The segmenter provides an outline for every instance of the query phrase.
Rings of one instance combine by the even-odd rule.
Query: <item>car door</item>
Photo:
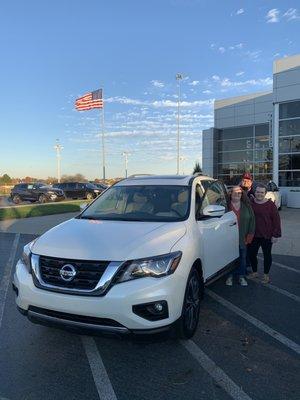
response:
[[[199,240],[202,246],[202,260],[204,268],[205,279],[213,276],[233,261],[239,256],[239,239],[237,221],[234,212],[230,211],[228,207],[227,196],[224,185],[219,181],[213,181],[207,188],[202,195],[203,191],[199,184],[196,188],[196,216],[199,235]],[[203,215],[203,211],[206,206],[213,206],[218,205],[224,206],[225,210],[224,214],[219,217]]]
[[[86,187],[87,186],[83,183],[77,183],[77,186],[76,190],[77,194],[77,198],[81,198],[82,199],[86,198],[86,194],[88,190]]]
[[[28,201],[34,200],[33,189],[34,184],[26,184],[23,190],[22,196],[23,200]]]

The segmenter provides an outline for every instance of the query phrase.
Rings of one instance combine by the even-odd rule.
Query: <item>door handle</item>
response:
[[[237,224],[237,222],[233,222],[229,224],[229,226],[233,226]]]

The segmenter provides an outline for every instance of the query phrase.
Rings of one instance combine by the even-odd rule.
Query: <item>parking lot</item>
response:
[[[16,400],[23,399],[54,399],[149,400],[155,398],[159,400],[240,399],[297,400],[300,392],[300,275],[300,257],[283,253],[275,255],[271,275],[272,283],[265,286],[258,281],[249,281],[249,286],[245,288],[237,285],[226,287],[222,279],[209,286],[202,304],[200,323],[195,337],[188,341],[179,341],[163,336],[129,338],[95,337],[74,334],[64,331],[32,324],[16,310],[11,282],[14,265],[21,254],[23,246],[34,238],[36,234],[7,232],[0,232],[0,399]]]

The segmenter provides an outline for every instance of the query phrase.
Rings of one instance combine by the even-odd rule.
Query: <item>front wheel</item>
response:
[[[176,324],[176,336],[182,339],[187,339],[191,338],[194,334],[197,328],[199,320],[200,307],[200,303],[203,296],[203,280],[194,266],[189,275],[186,287],[181,317]]]
[[[94,198],[93,194],[88,192],[87,194],[86,192],[86,198],[88,201],[92,201]]]
[[[21,203],[21,199],[19,195],[13,195],[12,200],[15,204],[20,204]]]

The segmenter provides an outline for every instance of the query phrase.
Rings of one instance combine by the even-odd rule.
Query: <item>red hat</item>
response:
[[[247,172],[243,174],[242,179],[248,179],[252,181],[253,179],[251,174]]]

